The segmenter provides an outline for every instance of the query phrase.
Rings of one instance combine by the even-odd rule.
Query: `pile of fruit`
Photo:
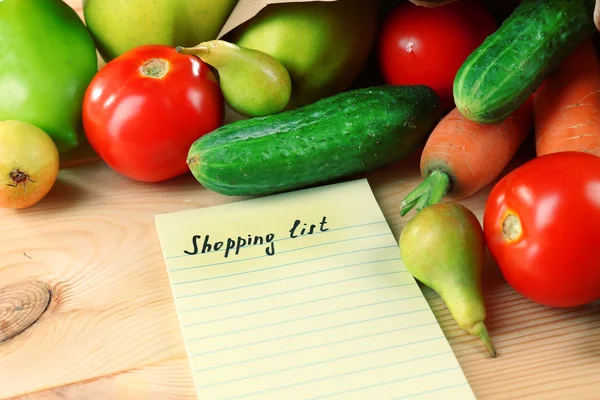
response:
[[[157,2],[151,12],[132,1],[84,0],[84,21],[62,0],[5,0],[0,2],[0,161],[0,207],[27,208],[41,201],[56,182],[61,157],[87,141],[109,167],[131,180],[156,184],[190,172],[203,188],[225,195],[267,195],[321,184],[379,168],[401,160],[419,149],[423,182],[398,202],[402,216],[415,212],[398,239],[402,257],[415,278],[439,292],[462,329],[481,337],[492,356],[497,353],[486,329],[481,276],[486,245],[510,284],[530,300],[553,307],[574,307],[600,299],[600,253],[593,247],[600,232],[600,61],[594,17],[595,0],[453,0],[449,1],[353,0],[294,2],[267,5],[253,18],[218,36],[238,1]],[[485,207],[483,224],[457,200],[466,199],[498,179],[529,136],[535,141],[535,157],[497,180]],[[226,123],[227,107],[240,117]],[[98,53],[106,63],[98,69]]]

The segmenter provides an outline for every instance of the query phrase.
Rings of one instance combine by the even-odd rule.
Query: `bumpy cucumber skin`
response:
[[[488,37],[465,61],[457,73],[453,89],[456,106],[465,117],[479,123],[500,123],[521,106],[560,62],[596,31],[593,19],[595,0],[524,0],[504,22],[497,31]]]
[[[206,188],[225,195],[234,196],[266,195],[314,185],[355,173],[368,171],[403,158],[415,150],[424,141],[443,115],[439,97],[431,88],[422,85],[406,86],[383,86],[364,88],[340,93],[303,107],[273,115],[242,120],[225,125],[197,140],[190,148],[187,163],[194,177]]]

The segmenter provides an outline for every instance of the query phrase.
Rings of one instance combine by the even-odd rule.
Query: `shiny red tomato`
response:
[[[434,7],[419,6],[407,1],[397,7],[387,16],[382,25],[378,45],[378,61],[383,78],[389,84],[399,85],[421,84],[429,86],[440,95],[444,108],[449,109],[454,106],[453,85],[457,71],[469,55],[490,35],[497,29],[496,20],[489,10],[479,0],[461,0]]]
[[[83,103],[83,124],[88,141],[97,154],[113,169],[125,176],[138,181],[155,182],[172,178],[189,171],[186,161],[189,149],[195,140],[222,125],[224,120],[224,99],[219,85],[211,69],[197,57],[178,53],[175,48],[161,45],[146,45],[131,50],[103,66],[91,82],[86,92]]]
[[[487,245],[508,283],[517,291],[534,302],[553,307],[569,307],[583,305],[600,298],[600,157],[580,152],[562,152],[549,154],[535,158],[507,174],[493,188],[485,205],[483,226]]]

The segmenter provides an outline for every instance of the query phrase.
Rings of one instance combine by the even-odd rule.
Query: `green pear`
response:
[[[200,44],[194,47],[176,47],[180,53],[194,55],[217,70],[221,89],[225,99],[231,108],[239,114],[248,117],[256,117],[274,114],[284,110],[290,98],[292,88],[289,74],[285,67],[275,58],[261,51],[244,48],[223,40],[211,40]]]
[[[262,51],[274,57],[284,65],[290,74],[293,86],[291,99],[288,108],[296,108],[347,90],[365,67],[370,55],[378,29],[378,2],[371,0],[339,0],[333,1],[316,1],[269,4],[255,16],[232,31],[230,41],[241,47]]]
[[[155,44],[191,46],[207,40],[216,39],[222,27],[239,0],[154,0],[150,2],[146,0],[83,0],[84,19],[95,40],[99,52],[103,59],[107,62],[135,47],[147,44]]]
[[[492,357],[496,357],[497,353],[484,322],[486,314],[481,281],[485,254],[485,243],[483,231],[477,217],[466,207],[454,202],[441,202],[424,208],[412,217],[402,230],[399,241],[400,253],[408,271],[419,281],[436,292],[443,300],[457,324],[470,334],[479,337]]]

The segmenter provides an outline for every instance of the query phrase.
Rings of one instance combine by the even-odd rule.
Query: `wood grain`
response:
[[[242,200],[238,197],[227,197],[205,190],[189,175],[158,184],[142,184],[123,178],[98,160],[89,159],[84,163],[64,163],[55,187],[42,202],[27,210],[0,210],[0,289],[27,282],[38,282],[53,293],[48,307],[32,325],[0,346],[0,398],[36,400],[41,399],[195,399],[193,385],[154,225],[154,214],[204,207]],[[490,360],[479,342],[458,328],[437,295],[424,287],[424,292],[444,330],[478,398],[484,400],[525,399],[600,399],[600,304],[565,310],[545,308],[526,300],[507,285],[489,254],[484,276],[489,330],[501,356]],[[417,151],[412,157],[374,172],[346,178],[367,177],[396,238],[409,217],[399,217],[399,202],[419,181]],[[485,200],[492,185],[463,202],[481,219]],[[530,158],[531,149],[526,146],[507,171]],[[70,4],[81,13],[80,0],[68,0]]]
[[[42,314],[46,309],[49,303],[51,295],[50,291],[42,283],[35,282],[23,282],[10,286],[0,287],[0,343],[6,342],[31,326]]]

